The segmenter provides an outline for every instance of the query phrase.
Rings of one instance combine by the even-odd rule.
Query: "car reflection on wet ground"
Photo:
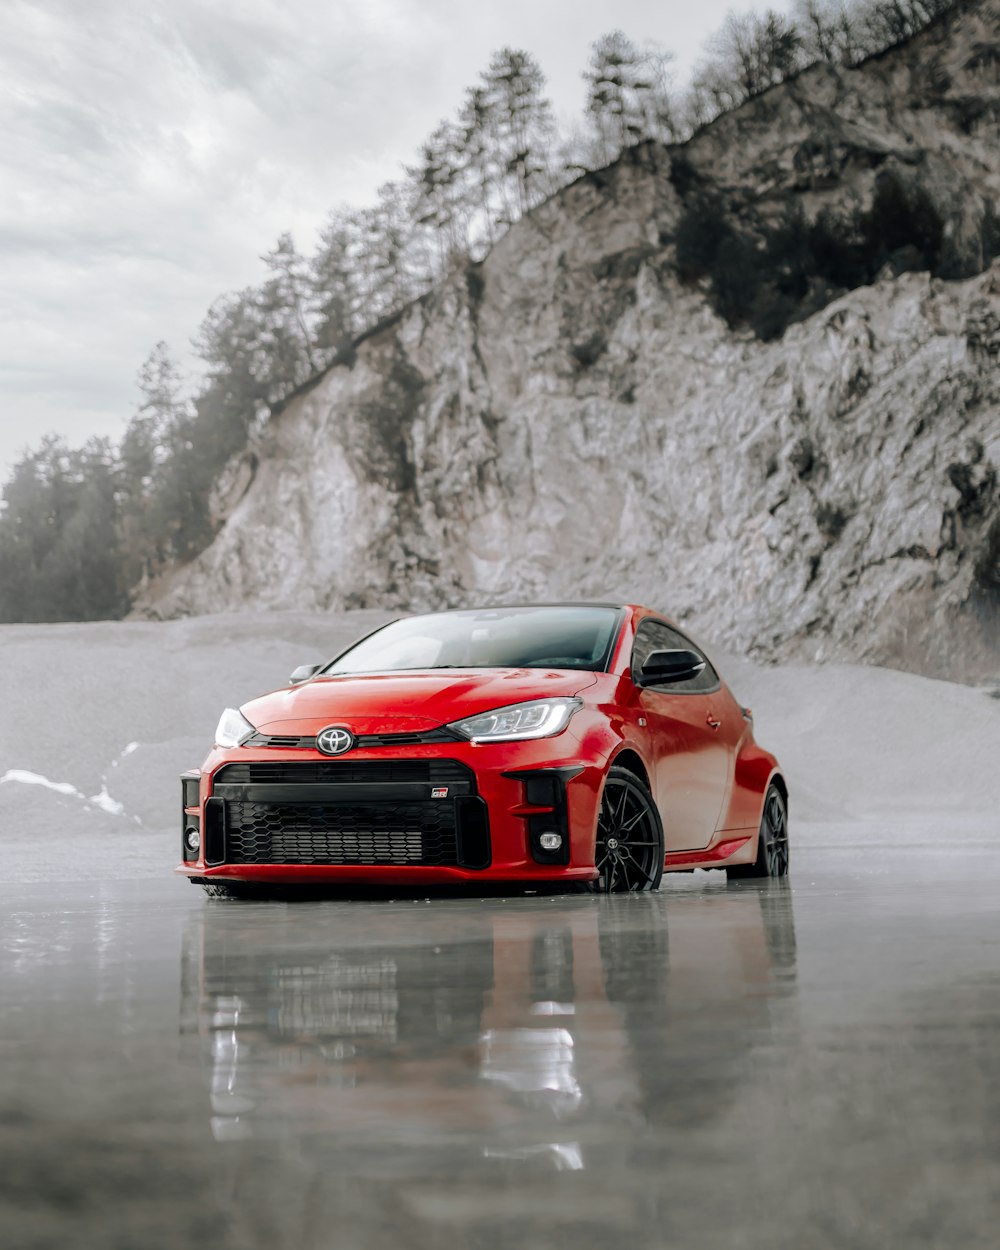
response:
[[[393,907],[381,914],[377,943],[370,940],[357,908],[286,912],[276,933],[263,934],[253,908],[206,908],[190,916],[184,932],[183,1032],[199,1036],[203,1070],[211,1070],[211,1132],[221,1142],[293,1130],[348,1141],[352,1151],[402,1142],[479,1152],[486,1158],[533,1159],[537,1166],[584,1168],[591,1148],[603,1149],[612,1124],[631,1130],[652,1117],[690,1119],[697,1086],[734,1079],[727,1043],[741,1051],[748,1033],[768,1027],[772,1005],[795,968],[791,893],[779,882],[728,897],[726,925],[714,927],[709,914],[688,916],[671,930],[671,913],[656,896],[436,902],[427,916]],[[720,1097],[715,1087],[701,1113],[711,1114]],[[711,1047],[696,1045],[698,1033],[717,1034]],[[691,1057],[682,1066],[672,1061],[674,1048]],[[713,970],[707,985],[697,984],[706,965]],[[698,1010],[685,1011],[695,994]]]
[[[671,879],[656,895],[216,904],[146,883],[19,889],[4,925],[4,1037],[0,1083],[0,1241],[14,1247],[372,1247],[845,1246],[994,1246],[1000,1127],[1000,944],[992,884],[926,846],[903,857],[870,855],[861,873],[850,850],[801,854],[794,881],[726,883],[721,873]]]

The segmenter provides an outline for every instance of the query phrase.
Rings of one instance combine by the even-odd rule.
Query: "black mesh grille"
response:
[[[340,759],[327,761],[250,761],[225,765],[213,778],[214,801],[225,806],[225,860],[233,864],[293,864],[364,865],[391,864],[487,866],[489,859],[489,835],[485,805],[475,795],[474,773],[458,761],[437,759],[368,761]]]
[[[230,863],[363,864],[405,864],[444,865],[457,863],[455,808],[451,802],[433,801],[422,803],[401,804],[389,803],[349,805],[301,804],[274,805],[238,802],[227,803],[227,858]]]

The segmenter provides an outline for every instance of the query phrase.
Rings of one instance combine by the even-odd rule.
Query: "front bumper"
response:
[[[184,829],[198,828],[202,845],[196,854],[187,849],[177,871],[192,878],[287,884],[441,884],[496,880],[515,882],[595,879],[594,845],[604,761],[582,759],[577,738],[565,733],[554,739],[486,745],[452,740],[421,746],[363,748],[335,758],[307,749],[244,748],[213,751],[199,774],[185,774]],[[541,847],[542,832],[560,832],[563,844],[552,852]]]

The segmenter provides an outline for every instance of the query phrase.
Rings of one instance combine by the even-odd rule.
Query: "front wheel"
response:
[[[726,869],[729,879],[771,877],[785,877],[789,872],[789,853],[786,803],[778,787],[772,784],[768,788],[765,798],[759,834],[757,856],[753,864],[737,865]]]
[[[653,798],[645,784],[634,773],[613,764],[607,775],[600,805],[595,852],[595,865],[600,875],[598,888],[604,892],[643,892],[658,889],[664,864],[664,845],[662,824]]]

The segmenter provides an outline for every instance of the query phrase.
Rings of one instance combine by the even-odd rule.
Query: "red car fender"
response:
[[[761,821],[764,800],[768,786],[773,779],[779,778],[783,793],[788,793],[776,759],[753,740],[744,743],[736,759],[732,789],[728,810],[721,825],[723,830],[744,829],[758,829]]]
[[[623,753],[628,752],[638,759],[648,778],[651,774],[649,746],[639,738],[627,721],[606,705],[587,704],[571,721],[573,736],[576,740],[578,758],[586,761],[586,765],[570,787],[571,816],[578,830],[582,831],[586,821],[588,835],[595,836],[601,795],[609,769]]]
[[[609,705],[588,705],[576,715],[571,723],[580,748],[580,755],[598,765],[605,773],[623,751],[632,751],[640,760],[648,778],[651,774],[651,753],[648,738],[642,734],[640,729],[620,714],[613,703]]]

